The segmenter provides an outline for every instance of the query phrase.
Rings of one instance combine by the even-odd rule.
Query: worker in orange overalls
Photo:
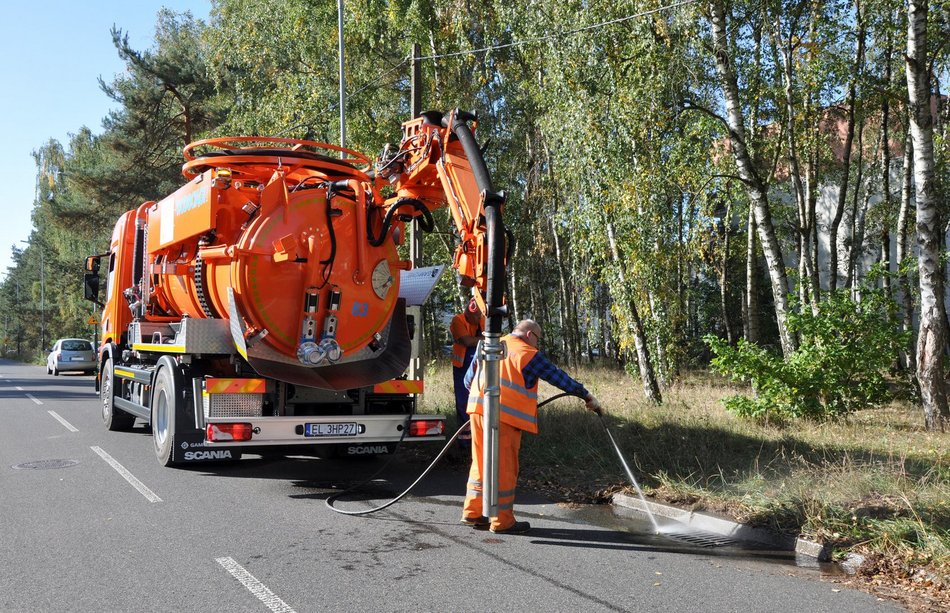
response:
[[[469,419],[466,411],[469,392],[464,383],[465,375],[472,362],[476,347],[482,332],[482,318],[476,302],[473,297],[469,302],[463,312],[454,316],[450,325],[450,333],[453,339],[452,352],[453,379],[455,399],[455,407],[459,425],[464,424]],[[463,452],[468,452],[471,441],[470,431],[460,433],[458,439]]]
[[[522,431],[537,434],[537,392],[539,379],[585,400],[587,409],[599,414],[603,410],[598,400],[579,383],[549,361],[537,348],[542,335],[540,326],[532,320],[522,320],[503,341],[507,348],[507,354],[500,364],[500,384],[498,517],[487,518],[482,515],[482,447],[484,382],[480,381],[471,389],[467,411],[471,419],[472,441],[472,461],[461,523],[480,529],[490,528],[495,534],[520,534],[530,530],[529,521],[515,521],[513,510],[519,466],[519,454]],[[477,361],[474,361],[465,378],[465,384],[468,388],[476,376]]]

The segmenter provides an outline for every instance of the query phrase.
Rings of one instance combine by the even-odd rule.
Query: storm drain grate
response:
[[[696,531],[690,532],[664,532],[663,535],[669,538],[705,548],[724,547],[741,545],[738,541],[712,533]]]
[[[17,464],[12,466],[13,469],[22,470],[39,470],[65,468],[77,465],[80,461],[69,459],[47,459]]]

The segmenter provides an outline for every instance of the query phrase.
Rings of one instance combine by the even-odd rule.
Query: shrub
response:
[[[894,311],[894,303],[878,290],[863,292],[861,302],[854,301],[844,292],[837,292],[819,304],[817,314],[806,308],[788,316],[789,328],[800,340],[799,348],[785,360],[761,347],[740,340],[735,348],[716,336],[706,336],[705,340],[715,354],[712,364],[715,369],[737,381],[751,382],[754,396],[735,395],[724,401],[728,410],[740,416],[763,418],[789,418],[802,417],[821,419],[844,415],[863,408],[879,404],[888,398],[887,373],[901,347],[907,346],[907,335],[899,332]]]

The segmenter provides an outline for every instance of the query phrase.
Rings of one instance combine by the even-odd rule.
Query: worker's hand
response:
[[[601,416],[603,412],[603,408],[598,399],[592,394],[588,396],[586,403],[586,408],[591,411]]]

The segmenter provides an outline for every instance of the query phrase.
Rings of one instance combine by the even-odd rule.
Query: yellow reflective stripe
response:
[[[166,345],[147,343],[132,344],[133,350],[140,351],[160,352],[167,353],[185,353],[185,346]]]
[[[480,487],[482,486],[482,481],[476,480],[469,480],[467,484]]]
[[[537,391],[531,391],[521,385],[507,379],[502,378],[500,382],[502,386],[512,390],[520,394],[525,396],[529,399],[533,400],[537,399]]]

